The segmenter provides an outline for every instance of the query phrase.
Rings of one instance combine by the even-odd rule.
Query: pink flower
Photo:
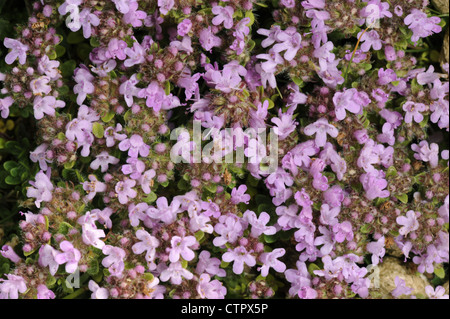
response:
[[[177,262],[180,258],[180,254],[184,260],[189,261],[195,257],[195,253],[188,247],[195,246],[197,243],[195,236],[187,236],[182,238],[178,236],[174,236],[171,240],[171,247],[169,255],[169,259],[172,263]]]
[[[143,230],[138,230],[136,233],[137,240],[138,239],[142,241],[138,242],[132,246],[132,251],[136,254],[141,254],[145,251],[146,253],[145,258],[148,262],[152,262],[154,260],[156,253],[156,248],[159,247],[160,242],[157,238],[149,234],[147,231]]]
[[[118,194],[118,199],[121,204],[125,204],[128,203],[128,198],[134,198],[137,196],[137,192],[131,188],[136,185],[136,181],[132,179],[125,178],[123,181],[120,181],[116,184],[115,189],[117,196]]]
[[[30,88],[32,91],[34,95],[40,95],[45,94],[45,95],[50,93],[52,89],[52,87],[48,84],[50,80],[51,79],[47,76],[41,76],[41,77],[34,79],[30,82]]]
[[[382,40],[380,40],[380,36],[379,35],[375,30],[371,30],[371,31],[366,32],[363,34],[364,31],[360,31],[357,36],[358,40],[359,38],[361,42],[361,51],[366,52],[370,51],[371,47],[376,51],[381,49],[382,47]]]
[[[170,278],[170,282],[174,285],[180,285],[182,282],[182,278],[187,278],[185,279],[190,280],[193,278],[193,274],[186,269],[182,267],[181,263],[179,262],[175,262],[177,263],[171,263],[169,267],[161,272],[160,277],[159,277],[161,281],[165,282],[169,280]]]
[[[112,276],[120,277],[122,273],[125,268],[124,259],[126,255],[125,251],[121,248],[109,245],[105,245],[102,249],[103,254],[108,255],[102,261],[102,265],[107,268]]]
[[[107,289],[105,288],[100,288],[98,284],[93,280],[90,280],[88,284],[88,287],[91,292],[92,292],[91,297],[91,299],[108,299],[109,295],[109,293]]]
[[[23,45],[20,41],[13,39],[5,37],[3,42],[5,47],[11,49],[11,51],[7,54],[5,58],[5,62],[9,65],[11,64],[18,58],[21,65],[25,64],[27,56],[26,52],[30,49],[29,48],[28,45]]]
[[[6,274],[7,278],[6,280],[2,278],[0,278],[0,299],[18,299],[18,294],[21,293],[25,293],[27,289],[26,283],[24,279],[20,276],[10,274]]]
[[[119,159],[113,156],[109,155],[107,151],[102,151],[100,154],[96,155],[96,159],[95,160],[91,162],[90,167],[91,169],[96,170],[100,167],[102,173],[106,172],[110,164],[114,165],[118,163]]]
[[[202,274],[199,278],[199,282],[197,286],[197,291],[199,295],[201,298],[214,299],[224,299],[225,296],[227,292],[227,290],[219,280],[215,280],[211,281],[211,277],[207,274]]]
[[[47,244],[40,246],[39,253],[39,257],[38,262],[40,266],[45,267],[49,266],[49,271],[52,276],[57,272],[59,265],[59,263],[55,261],[56,255],[60,252],[55,249],[51,246]]]
[[[226,262],[234,262],[233,265],[233,272],[238,275],[242,273],[244,269],[244,264],[246,264],[251,267],[255,266],[256,264],[256,259],[247,251],[245,247],[239,246],[231,250],[230,250],[222,255],[222,260]]]
[[[11,97],[10,96],[0,99],[0,107],[1,117],[3,118],[7,118],[9,115],[9,110],[10,106],[14,103],[14,99]]]
[[[65,106],[65,102],[60,100],[57,100],[55,97],[51,96],[47,96],[43,97],[39,96],[36,96],[33,103],[34,114],[35,118],[39,120],[43,118],[45,113],[46,114],[51,116],[55,116],[55,109],[58,108],[62,108]]]
[[[55,299],[55,295],[54,292],[47,288],[47,286],[43,284],[40,284],[37,288],[37,299]]]
[[[64,252],[60,252],[56,254],[55,259],[56,263],[61,264],[66,264],[65,269],[67,273],[74,273],[78,267],[78,263],[81,258],[81,254],[79,250],[75,248],[74,247],[72,243],[66,240],[60,243],[60,249]]]
[[[423,112],[426,111],[427,107],[425,104],[421,103],[416,103],[411,101],[407,101],[407,102],[403,104],[403,109],[406,113],[405,118],[405,123],[411,123],[413,118],[416,123],[421,123],[424,118],[422,114],[419,112]]]
[[[269,214],[265,212],[261,212],[257,217],[254,211],[247,210],[244,214],[243,218],[252,226],[251,231],[251,233],[250,233],[252,237],[257,238],[262,234],[268,235],[272,235],[276,233],[276,228],[273,226],[267,226],[267,224],[270,220],[270,218]]]
[[[217,5],[212,8],[212,11],[215,16],[212,20],[213,25],[219,25],[223,23],[225,28],[229,29],[233,27],[233,19],[234,9],[230,6],[223,7],[218,5]]]
[[[48,176],[41,171],[36,174],[35,178],[35,182],[31,181],[30,180],[30,184],[34,187],[27,188],[27,197],[32,197],[36,198],[35,203],[36,207],[40,208],[40,204],[42,201],[47,202],[51,201],[52,197],[53,185],[50,180]]]
[[[422,141],[418,144],[413,144],[411,145],[411,149],[415,152],[414,156],[417,160],[421,160],[425,162],[429,162],[431,167],[434,168],[438,166],[439,156],[439,148],[438,144],[434,143],[428,144],[428,142],[426,141]]]
[[[409,210],[406,214],[406,216],[401,216],[397,217],[396,221],[397,223],[398,224],[402,226],[399,230],[400,235],[406,236],[408,234],[418,229],[419,227],[419,223],[417,220],[417,215],[415,211],[411,210]]]
[[[278,248],[271,251],[273,252],[267,253],[262,253],[259,259],[263,263],[262,267],[258,267],[258,271],[261,271],[261,276],[266,277],[267,277],[270,268],[273,268],[275,271],[283,273],[286,269],[286,265],[282,262],[278,260],[277,259],[281,257],[285,254],[286,250],[282,248]]]
[[[144,142],[141,136],[136,134],[133,134],[129,139],[127,138],[120,142],[119,145],[119,149],[122,151],[127,151],[128,149],[128,156],[132,157],[133,158],[137,158],[139,154],[142,157],[147,157],[149,154],[150,146],[144,143]]]
[[[320,118],[320,119],[304,128],[304,134],[308,136],[314,135],[315,133],[316,137],[315,140],[316,146],[321,147],[325,146],[327,138],[327,134],[331,136],[332,137],[336,138],[338,134],[338,129],[334,126],[328,123],[327,119],[323,118]]]

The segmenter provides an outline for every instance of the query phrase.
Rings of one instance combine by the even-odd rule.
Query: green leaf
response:
[[[17,167],[17,163],[14,161],[6,161],[3,165],[4,169],[8,171],[9,171],[14,168]]]
[[[21,181],[19,177],[7,176],[5,180],[5,183],[9,185],[17,185],[21,183]]]
[[[84,41],[85,39],[81,31],[76,31],[78,32],[70,32],[67,38],[67,43],[72,44],[78,44]]]
[[[205,185],[204,188],[208,190],[210,192],[214,194],[217,192],[217,185],[215,184],[207,184],[209,185]]]
[[[440,267],[441,268],[435,268],[434,270],[434,274],[441,279],[444,279],[445,277],[445,272],[444,268]]]
[[[147,196],[143,198],[144,202],[148,203],[149,204],[154,202],[155,200],[156,202],[157,196],[154,192],[150,192]]]
[[[153,281],[154,279],[154,275],[151,273],[144,273],[144,279],[148,281]]]
[[[255,17],[252,11],[246,11],[245,13],[245,17],[246,17],[250,18],[250,22],[246,25],[249,26],[253,25],[255,21]]]
[[[398,173],[395,167],[396,166],[390,166],[387,170],[386,174],[386,178],[390,177],[394,177],[397,176]]]
[[[360,227],[360,232],[364,234],[367,234],[371,232],[372,228],[373,227],[369,224],[365,224]]]
[[[97,274],[98,273],[100,269],[99,265],[98,260],[94,259],[90,261],[88,270],[87,271],[88,274],[93,276]]]
[[[405,204],[408,203],[408,195],[406,194],[398,194],[394,196],[403,203]]]
[[[276,242],[277,238],[276,234],[274,235],[268,235],[264,234],[264,238],[265,242],[271,244],[269,243],[273,243]]]
[[[103,125],[97,122],[96,121],[93,125],[92,131],[94,136],[98,138],[103,138],[104,136],[104,129]]]
[[[96,37],[92,36],[90,39],[90,45],[95,48],[100,46],[100,43],[98,37]]]
[[[199,243],[200,241],[200,240],[204,238],[205,233],[202,231],[200,230],[195,233],[195,238],[196,238]]]
[[[76,61],[74,60],[67,60],[69,61],[65,61],[61,66],[61,73],[63,77],[71,77],[76,67]]]
[[[60,57],[64,55],[66,51],[66,48],[64,46],[58,45],[55,48],[55,50],[57,57]]]
[[[58,230],[58,232],[64,235],[66,235],[69,231],[69,230],[73,228],[73,226],[69,224],[68,223],[63,221],[63,222],[60,223]]]
[[[104,116],[101,118],[103,122],[107,123],[111,121],[114,118],[115,114],[114,112],[110,112],[108,113]]]
[[[321,268],[315,264],[313,263],[311,263],[308,267],[308,271],[311,276],[315,276],[314,271],[317,270],[321,270]]]

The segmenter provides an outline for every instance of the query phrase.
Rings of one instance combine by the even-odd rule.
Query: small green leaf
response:
[[[73,228],[74,227],[66,222],[61,222],[58,229],[58,232],[64,235],[66,235],[69,231],[69,230]]]
[[[95,137],[99,138],[103,138],[104,136],[104,129],[103,125],[97,122],[95,122],[94,124],[93,122],[92,132]]]
[[[200,241],[200,240],[204,238],[205,233],[202,231],[200,230],[195,233],[195,238],[196,238],[199,243]]]
[[[397,176],[398,173],[395,167],[396,166],[390,166],[387,170],[386,174],[386,178],[393,177]]]
[[[71,59],[72,60],[65,61],[61,66],[61,73],[63,77],[71,77],[76,67],[76,61]]]
[[[312,276],[316,275],[314,273],[315,270],[321,270],[321,268],[315,264],[313,263],[311,263],[308,267],[308,271],[311,276]]]
[[[271,244],[269,243],[273,243],[276,242],[277,238],[277,236],[275,235],[268,235],[264,234],[264,238],[265,242]]]
[[[114,118],[115,114],[114,112],[110,112],[108,113],[104,116],[101,118],[103,122],[107,123],[111,121]]]
[[[155,276],[151,273],[144,273],[144,279],[148,281],[153,281],[154,277]]]
[[[403,203],[405,204],[408,203],[408,195],[406,194],[398,194],[394,196]]]
[[[360,232],[366,234],[370,233],[372,229],[372,226],[369,224],[365,224],[360,227]]]
[[[72,44],[78,44],[84,41],[85,39],[81,31],[77,31],[79,32],[70,32],[67,38],[67,43]]]
[[[148,195],[143,198],[144,202],[148,203],[149,204],[153,203],[155,200],[156,202],[157,196],[154,192],[150,192]]]
[[[440,267],[441,268],[435,268],[434,270],[434,274],[441,279],[444,279],[445,277],[445,272],[444,268]]]

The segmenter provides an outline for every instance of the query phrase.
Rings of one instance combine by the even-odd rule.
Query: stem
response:
[[[79,296],[87,290],[87,287],[83,287],[79,289],[68,295],[62,298],[65,299],[74,299]]]
[[[358,40],[354,49],[352,53],[351,59],[347,65],[344,75],[344,87],[347,81],[347,78],[349,67],[352,62],[353,59],[362,37],[368,29],[372,27],[372,25],[376,22],[374,22],[366,28],[362,33],[358,39]]]

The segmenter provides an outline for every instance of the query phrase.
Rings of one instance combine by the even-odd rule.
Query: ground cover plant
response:
[[[0,299],[57,299],[61,298],[126,299],[182,298],[187,299],[256,298],[345,299],[448,298],[449,226],[449,115],[448,2],[413,0],[226,0],[70,0],[4,1],[0,1],[0,177]]]

